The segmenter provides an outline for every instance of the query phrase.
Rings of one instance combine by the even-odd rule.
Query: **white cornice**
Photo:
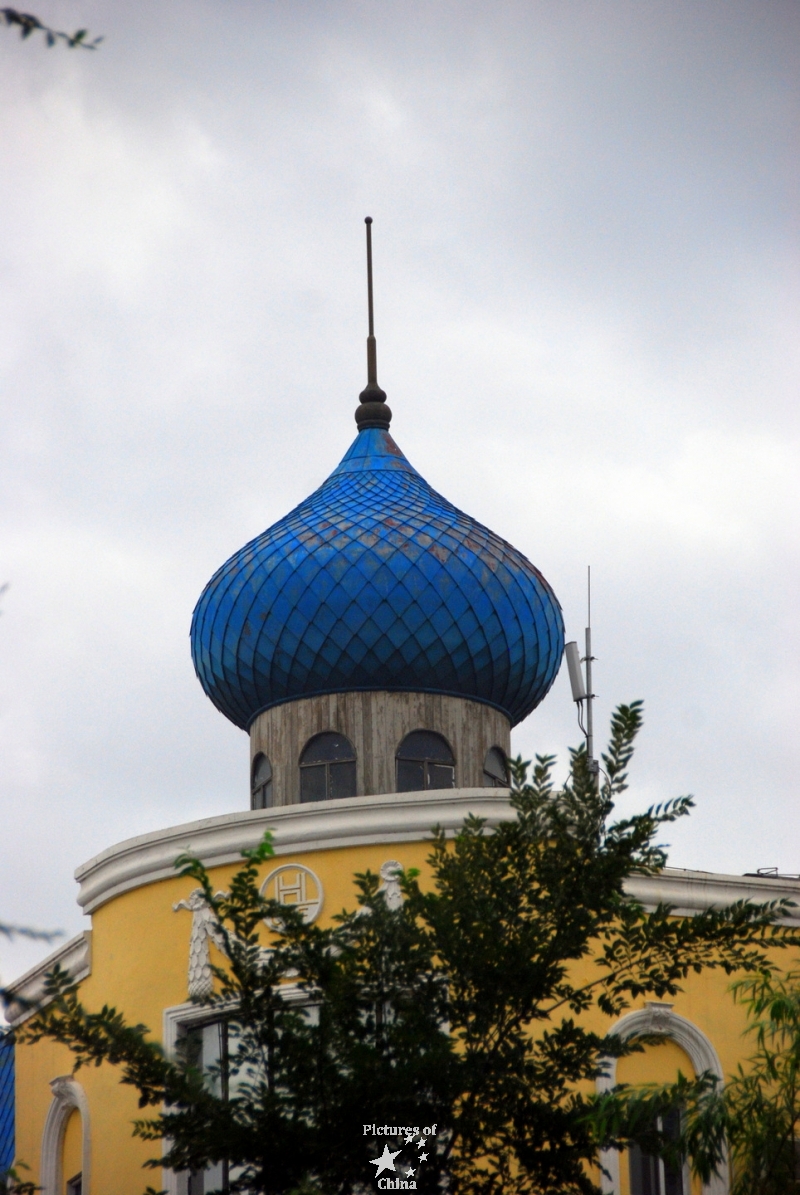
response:
[[[78,902],[87,914],[121,893],[175,875],[174,861],[182,852],[193,852],[208,868],[240,861],[241,850],[256,847],[266,828],[271,828],[277,856],[347,846],[423,840],[437,823],[450,835],[458,830],[469,812],[486,819],[490,826],[511,815],[507,791],[494,789],[458,789],[419,793],[390,794],[230,814],[185,824],[133,838],[111,847],[77,869],[74,876],[80,885]],[[690,914],[743,899],[759,904],[784,897],[797,903],[787,921],[800,923],[800,882],[762,877],[728,875],[668,868],[656,877],[631,877],[625,889],[649,909],[661,902],[672,905],[678,913]]]
[[[417,841],[428,837],[433,826],[439,823],[449,835],[458,830],[469,812],[486,819],[490,826],[510,815],[507,791],[494,789],[457,789],[418,793],[388,794],[229,814],[174,827],[129,839],[103,852],[78,868],[74,875],[80,886],[77,903],[89,914],[115,896],[145,884],[175,875],[175,858],[187,851],[199,857],[208,868],[240,861],[242,850],[256,847],[267,828],[272,830],[276,855],[366,844]]]
[[[41,1005],[46,976],[58,964],[76,983],[89,976],[91,969],[91,931],[85,931],[64,944],[35,966],[7,986],[7,991],[10,997],[6,1009],[6,1017],[12,1026],[19,1025],[35,1012]]]
[[[754,876],[740,876],[670,868],[655,876],[631,877],[625,884],[625,891],[651,910],[661,903],[671,905],[677,914],[691,915],[715,907],[721,907],[745,900],[750,903],[761,904],[786,898],[796,905],[782,921],[787,924],[797,924],[800,920],[800,881]]]

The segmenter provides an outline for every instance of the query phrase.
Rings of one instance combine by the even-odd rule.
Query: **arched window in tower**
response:
[[[442,736],[430,731],[418,730],[407,735],[400,744],[396,757],[396,768],[397,792],[404,792],[451,788],[455,786],[455,760],[450,746]]]
[[[483,767],[483,787],[500,787],[505,788],[509,787],[508,769],[505,755],[502,750],[496,747],[491,747],[486,755]]]
[[[330,731],[313,737],[306,746],[300,760],[300,801],[308,802],[351,797],[356,796],[356,761],[353,746],[345,736]]]
[[[260,753],[255,756],[252,766],[251,797],[251,809],[263,809],[273,807],[273,793],[272,770],[270,762],[265,754]]]

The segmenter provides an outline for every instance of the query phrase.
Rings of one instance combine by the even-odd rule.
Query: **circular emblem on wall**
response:
[[[321,882],[314,872],[305,866],[294,864],[285,864],[273,870],[265,879],[260,890],[263,897],[273,899],[284,905],[291,905],[299,910],[306,924],[313,922],[320,912],[323,902],[323,888]],[[278,928],[268,919],[264,919],[271,929]]]

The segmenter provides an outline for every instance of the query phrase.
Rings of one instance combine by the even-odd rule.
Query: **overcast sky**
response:
[[[739,873],[767,865],[800,873],[798,705],[798,470],[800,6],[779,0],[549,0],[401,3],[306,0],[37,1],[33,11],[64,29],[85,25],[106,39],[96,54],[53,49],[0,28],[0,580],[9,582],[0,619],[0,919],[79,932],[74,867],[124,837],[248,806],[248,739],[211,707],[194,676],[187,639],[192,609],[207,579],[232,552],[284,514],[329,475],[356,434],[352,414],[365,379],[364,215],[373,215],[379,376],[395,414],[391,431],[414,466],[446,497],[519,547],[546,575],[563,605],[569,639],[584,633],[586,565],[591,562],[599,726],[617,702],[643,697],[647,713],[626,810],[692,791],[698,809],[669,835],[671,864]],[[565,674],[539,709],[511,734],[515,751],[560,751],[580,740]],[[10,980],[44,952],[0,941],[0,973]]]

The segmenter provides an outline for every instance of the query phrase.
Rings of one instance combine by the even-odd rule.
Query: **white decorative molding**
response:
[[[396,911],[401,907],[404,899],[400,884],[400,875],[403,869],[401,864],[395,860],[387,860],[380,866],[379,873],[382,883],[378,889],[378,894],[382,894],[386,905],[389,910]]]
[[[189,953],[188,976],[188,995],[191,1000],[207,1000],[213,995],[213,974],[210,960],[209,943],[212,942],[222,953],[226,955],[225,940],[220,928],[218,919],[208,904],[202,887],[196,887],[186,899],[173,904],[173,911],[186,910],[193,912]],[[224,894],[216,893],[218,898]]]
[[[782,920],[785,924],[796,925],[800,920],[800,881],[759,876],[739,876],[671,868],[666,868],[656,876],[632,876],[625,883],[625,891],[650,909],[661,903],[672,905],[677,914],[690,915],[716,907],[723,907],[741,900],[761,904],[786,898],[795,905]]]
[[[6,1008],[6,1016],[11,1026],[19,1026],[42,1006],[46,976],[57,965],[67,972],[75,983],[84,980],[91,972],[91,930],[82,933],[64,944],[6,987],[11,997]]]
[[[257,847],[266,829],[272,829],[276,856],[356,845],[424,840],[438,823],[450,835],[457,832],[470,812],[493,825],[512,816],[507,791],[494,789],[457,789],[361,797],[229,814],[138,836],[110,848],[76,869],[75,876],[80,885],[78,904],[89,914],[114,897],[148,883],[175,876],[175,859],[184,852],[194,853],[209,868],[241,861],[241,851]]]
[[[82,1188],[84,1195],[90,1195],[91,1147],[89,1106],[86,1095],[81,1085],[70,1075],[55,1078],[50,1082],[53,1098],[47,1113],[42,1139],[40,1179],[43,1195],[61,1195],[66,1177],[62,1172],[62,1149],[67,1123],[73,1111],[77,1109],[81,1117],[82,1133],[81,1162]]]
[[[660,1034],[673,1040],[689,1058],[697,1075],[707,1071],[713,1073],[721,1082],[724,1078],[720,1060],[710,1039],[693,1023],[672,1010],[672,1004],[649,1001],[645,1008],[626,1014],[608,1031],[625,1039]],[[601,1166],[606,1173],[601,1177],[601,1185],[604,1195],[620,1195],[619,1153],[615,1150],[604,1150],[600,1156]],[[728,1195],[729,1189],[727,1161],[722,1164],[722,1174],[713,1176],[702,1188],[703,1195]],[[597,1092],[611,1091],[616,1082],[617,1058],[604,1058],[605,1072],[597,1081]],[[687,1180],[684,1187],[691,1189]]]
[[[132,838],[108,849],[78,868],[74,875],[80,886],[77,902],[88,914],[119,894],[175,875],[175,860],[181,852],[193,852],[208,868],[239,862],[242,850],[256,848],[267,828],[271,829],[277,856],[332,848],[424,840],[438,823],[449,836],[457,833],[469,812],[485,819],[490,827],[513,816],[507,790],[478,788],[382,795],[235,813],[193,822]],[[785,922],[800,923],[800,882],[667,868],[656,877],[631,877],[625,891],[651,909],[661,902],[673,905],[677,913],[688,915],[739,900],[763,903],[785,897],[796,903]]]
[[[318,876],[309,868],[299,864],[292,863],[282,865],[272,870],[261,885],[260,892],[265,899],[273,899],[284,905],[289,905],[300,910],[305,924],[311,924],[318,916],[323,906],[324,898],[323,886]],[[267,923],[270,928],[278,928],[267,918]]]

